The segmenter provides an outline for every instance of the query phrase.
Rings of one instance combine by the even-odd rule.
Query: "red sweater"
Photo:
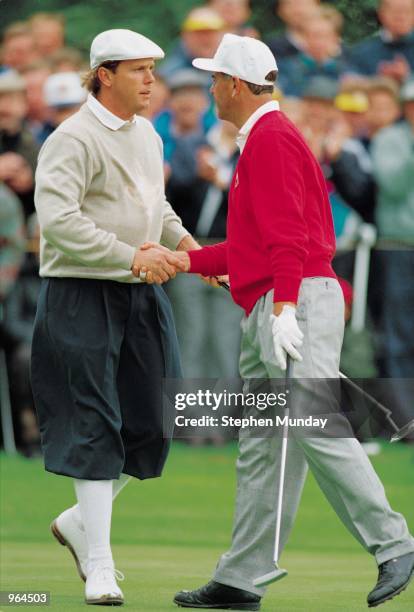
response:
[[[254,124],[236,168],[229,194],[229,206],[227,224],[227,241],[190,252],[191,272],[209,276],[229,274],[232,297],[245,311],[248,316],[259,298],[273,288],[274,292],[274,302],[285,301],[297,302],[299,288],[303,277],[336,277],[330,263],[336,249],[331,209],[323,174],[317,161],[299,132],[282,112],[272,111],[263,116]]]

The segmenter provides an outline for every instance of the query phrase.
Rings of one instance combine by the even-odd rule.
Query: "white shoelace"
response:
[[[99,578],[98,580],[103,582],[107,580],[108,576],[108,573],[118,581],[124,581],[125,577],[123,573],[119,570],[109,566],[102,567],[97,565],[91,572],[99,571]]]

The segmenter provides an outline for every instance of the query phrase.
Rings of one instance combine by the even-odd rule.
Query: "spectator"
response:
[[[312,77],[307,83],[303,92],[304,114],[304,135],[310,147],[320,162],[324,155],[323,147],[326,135],[332,125],[337,119],[338,113],[334,105],[334,101],[338,91],[338,85],[336,80],[325,77]]]
[[[63,47],[65,35],[64,32],[64,20],[63,16],[55,13],[36,13],[29,21],[29,25],[32,33],[36,49],[41,57],[47,57]]]
[[[226,24],[226,31],[243,36],[248,36],[256,38],[260,38],[259,32],[249,22],[251,14],[250,4],[250,0],[209,0],[208,6],[219,14]]]
[[[414,245],[414,175],[413,171],[414,153],[413,143],[414,133],[414,81],[408,81],[402,90],[401,95],[403,106],[404,121],[381,130],[377,135],[372,144],[372,152],[375,175],[379,186],[379,193],[376,217],[380,236],[393,241],[410,245]]]
[[[311,149],[321,165],[326,181],[327,188],[332,209],[336,239],[338,247],[346,247],[354,237],[356,229],[359,223],[359,219],[341,196],[332,180],[333,173],[330,161],[326,154],[326,146],[328,135],[335,131],[345,131],[348,137],[350,132],[340,115],[334,104],[338,89],[337,81],[324,77],[314,77],[309,82],[304,92],[305,112],[304,122],[305,128],[303,133]]]
[[[305,108],[305,103],[302,99],[294,97],[285,97],[280,100],[280,109],[292,122],[303,134],[306,129]]]
[[[304,27],[310,17],[318,11],[319,0],[279,0],[276,4],[276,13],[286,25],[285,31],[281,34],[269,40],[268,44],[276,58],[277,62],[289,58],[299,55],[305,49]]]
[[[239,326],[242,312],[231,303],[226,292],[201,283],[198,278],[192,278],[188,275],[179,275],[167,288],[175,313],[176,324],[181,347],[184,375],[189,378],[203,378],[207,377],[230,378],[237,377],[237,358],[240,339]],[[236,142],[237,129],[227,122],[218,122],[207,133],[204,146],[199,147],[196,157],[195,175],[192,183],[176,192],[174,202],[179,204],[179,210],[199,238],[218,240],[226,236],[227,202],[229,186],[238,157]],[[174,205],[173,200],[170,195],[170,202]]]
[[[0,181],[4,182],[12,191],[18,195],[25,209],[26,216],[34,211],[33,197],[34,175],[39,148],[24,123],[27,110],[27,106],[24,80],[17,72],[10,70],[0,74]]]
[[[21,72],[26,84],[27,105],[28,104],[26,119],[28,127],[38,143],[41,145],[54,129],[50,123],[49,118],[49,111],[44,96],[44,89],[45,83],[50,73],[50,65],[44,60],[39,60],[29,65]]]
[[[376,214],[379,237],[388,241],[388,249],[380,252],[383,274],[383,298],[382,321],[383,343],[383,375],[394,379],[389,383],[392,387],[390,395],[397,422],[405,423],[412,418],[412,382],[414,374],[414,321],[413,317],[414,307],[414,148],[414,81],[408,81],[401,91],[403,107],[404,121],[380,131],[375,138],[372,145],[372,152],[374,172],[378,185],[378,198]]]
[[[204,88],[204,80],[195,69],[185,69],[177,72],[167,81],[171,91],[170,108],[158,116],[155,122],[155,128],[163,140],[167,179],[167,194],[173,207],[175,206],[178,215],[183,214],[182,220],[183,224],[188,223],[186,208],[181,209],[182,188],[192,190],[194,180],[196,176],[196,153],[199,147],[205,144],[206,133],[215,120],[208,111],[209,107],[209,100]],[[188,231],[192,233],[193,229],[190,224]],[[176,197],[177,192],[181,194]]]
[[[337,80],[347,71],[347,63],[341,47],[341,34],[343,23],[343,17],[337,10],[329,6],[323,6],[319,11],[309,18],[303,26],[304,50],[298,55],[279,62],[280,75],[279,80],[279,85],[285,95],[301,97],[310,79],[317,76],[321,76]]]
[[[218,13],[207,7],[197,7],[190,11],[187,16],[182,25],[180,40],[175,46],[172,51],[162,63],[159,69],[159,73],[165,78],[171,77],[176,71],[186,68],[192,68],[192,60],[196,57],[211,57],[215,52],[219,44],[224,33],[225,23]],[[211,80],[208,75],[204,75],[205,85],[208,88]]]
[[[338,192],[348,205],[358,212],[365,222],[373,223],[376,192],[375,185],[372,175],[372,166],[367,135],[367,115],[369,107],[368,97],[364,91],[356,89],[340,93],[335,100],[335,106],[341,113],[342,120],[334,125],[327,133],[324,144],[325,155],[330,164],[332,173],[331,178]]]
[[[325,154],[330,163],[332,172],[332,179],[338,191],[348,204],[357,211],[366,222],[374,224],[374,213],[376,201],[376,185],[372,173],[372,165],[370,151],[372,137],[384,128],[395,123],[400,116],[399,91],[397,85],[390,79],[377,77],[370,82],[364,92],[357,89],[353,92],[340,94],[335,103],[341,110],[349,129],[338,129],[336,125],[327,135],[324,145]],[[377,305],[372,305],[373,315],[377,319],[374,311],[378,310]],[[354,118],[359,115],[363,115],[363,119]],[[355,84],[357,88],[362,86]]]
[[[391,77],[400,83],[406,80],[414,68],[414,0],[379,0],[378,11],[378,17],[382,27],[377,34],[355,45],[350,58],[355,71],[360,74],[370,76],[379,75]]]
[[[79,72],[84,69],[88,71],[88,66],[85,62],[81,52],[78,49],[70,47],[62,47],[48,56],[48,62],[52,72]]]
[[[40,279],[38,273],[39,231],[35,213],[28,222],[29,229],[28,234],[34,252],[27,254],[18,278],[4,305],[4,315],[2,324],[3,332],[8,340],[9,347],[7,353],[7,358],[10,375],[10,387],[13,409],[16,415],[17,444],[26,456],[32,456],[40,454],[40,440],[30,383],[30,363],[31,343],[38,296],[40,285]]]
[[[50,111],[50,122],[55,128],[59,125],[66,119],[76,112],[85,101],[87,96],[86,90],[82,87],[81,80],[79,73],[73,72],[52,73],[45,82],[44,97]]]
[[[19,71],[37,59],[38,55],[35,47],[34,40],[31,30],[27,23],[23,22],[17,22],[9,26],[5,31],[4,30],[1,57],[1,64],[6,67],[14,69]]]
[[[20,270],[21,265],[23,261],[25,244],[24,233],[24,216],[22,206],[19,200],[0,178],[0,312],[6,298],[10,294]],[[1,348],[6,348],[6,342],[3,331],[0,316],[0,344]]]
[[[380,130],[393,124],[400,118],[401,112],[399,97],[399,88],[393,80],[386,77],[379,77],[372,80],[368,88],[369,107],[367,115],[367,124],[370,137],[376,135]]]
[[[341,85],[339,93],[335,101],[336,108],[341,111],[343,119],[348,125],[353,137],[362,139],[366,137],[368,133],[367,115],[369,107],[368,91],[369,83],[365,83],[359,79],[354,81],[349,79]]]

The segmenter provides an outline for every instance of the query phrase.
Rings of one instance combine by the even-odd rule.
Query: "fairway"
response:
[[[117,566],[127,577],[121,585],[126,598],[126,609],[143,612],[177,610],[171,600],[177,589],[198,587],[209,579],[219,556],[229,545],[235,490],[234,466],[237,450],[235,444],[222,449],[202,448],[195,449],[175,443],[162,479],[143,482],[134,481],[121,493],[114,506],[113,523],[113,550]],[[83,599],[83,585],[77,575],[69,552],[55,542],[49,532],[49,522],[66,507],[74,503],[74,492],[70,480],[45,473],[41,461],[1,456],[1,590],[45,590],[51,592],[51,607],[39,609],[77,611],[86,609]],[[357,612],[366,610],[365,597],[376,581],[376,565],[345,530],[315,484],[313,477],[309,476],[293,533],[281,563],[289,572],[289,577],[270,588],[262,606],[262,611]],[[401,444],[394,446],[383,444],[382,452],[373,462],[385,485],[389,499],[395,509],[404,513],[413,532],[414,528],[414,448]],[[414,608],[414,583],[406,592],[379,609],[391,612],[412,612]]]

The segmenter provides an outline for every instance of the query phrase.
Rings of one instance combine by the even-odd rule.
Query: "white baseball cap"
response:
[[[197,68],[212,72],[219,72],[227,74],[257,85],[273,85],[273,82],[267,81],[266,77],[270,72],[278,70],[276,61],[273,54],[268,46],[261,41],[250,37],[236,35],[228,33],[224,36],[213,58],[211,59],[199,58],[194,59],[192,63]]]
[[[400,94],[401,102],[405,103],[406,102],[410,102],[414,101],[414,79],[409,79],[411,80],[406,81],[401,90]]]
[[[103,32],[96,36],[92,42],[90,54],[90,65],[92,70],[106,61],[123,60],[152,58],[157,59],[163,59],[165,54],[162,49],[149,39],[142,35],[127,29],[111,29]]]
[[[44,86],[44,95],[46,103],[50,107],[56,107],[75,106],[84,102],[87,96],[86,90],[82,87],[80,75],[76,72],[63,72],[50,75],[47,79]]]

